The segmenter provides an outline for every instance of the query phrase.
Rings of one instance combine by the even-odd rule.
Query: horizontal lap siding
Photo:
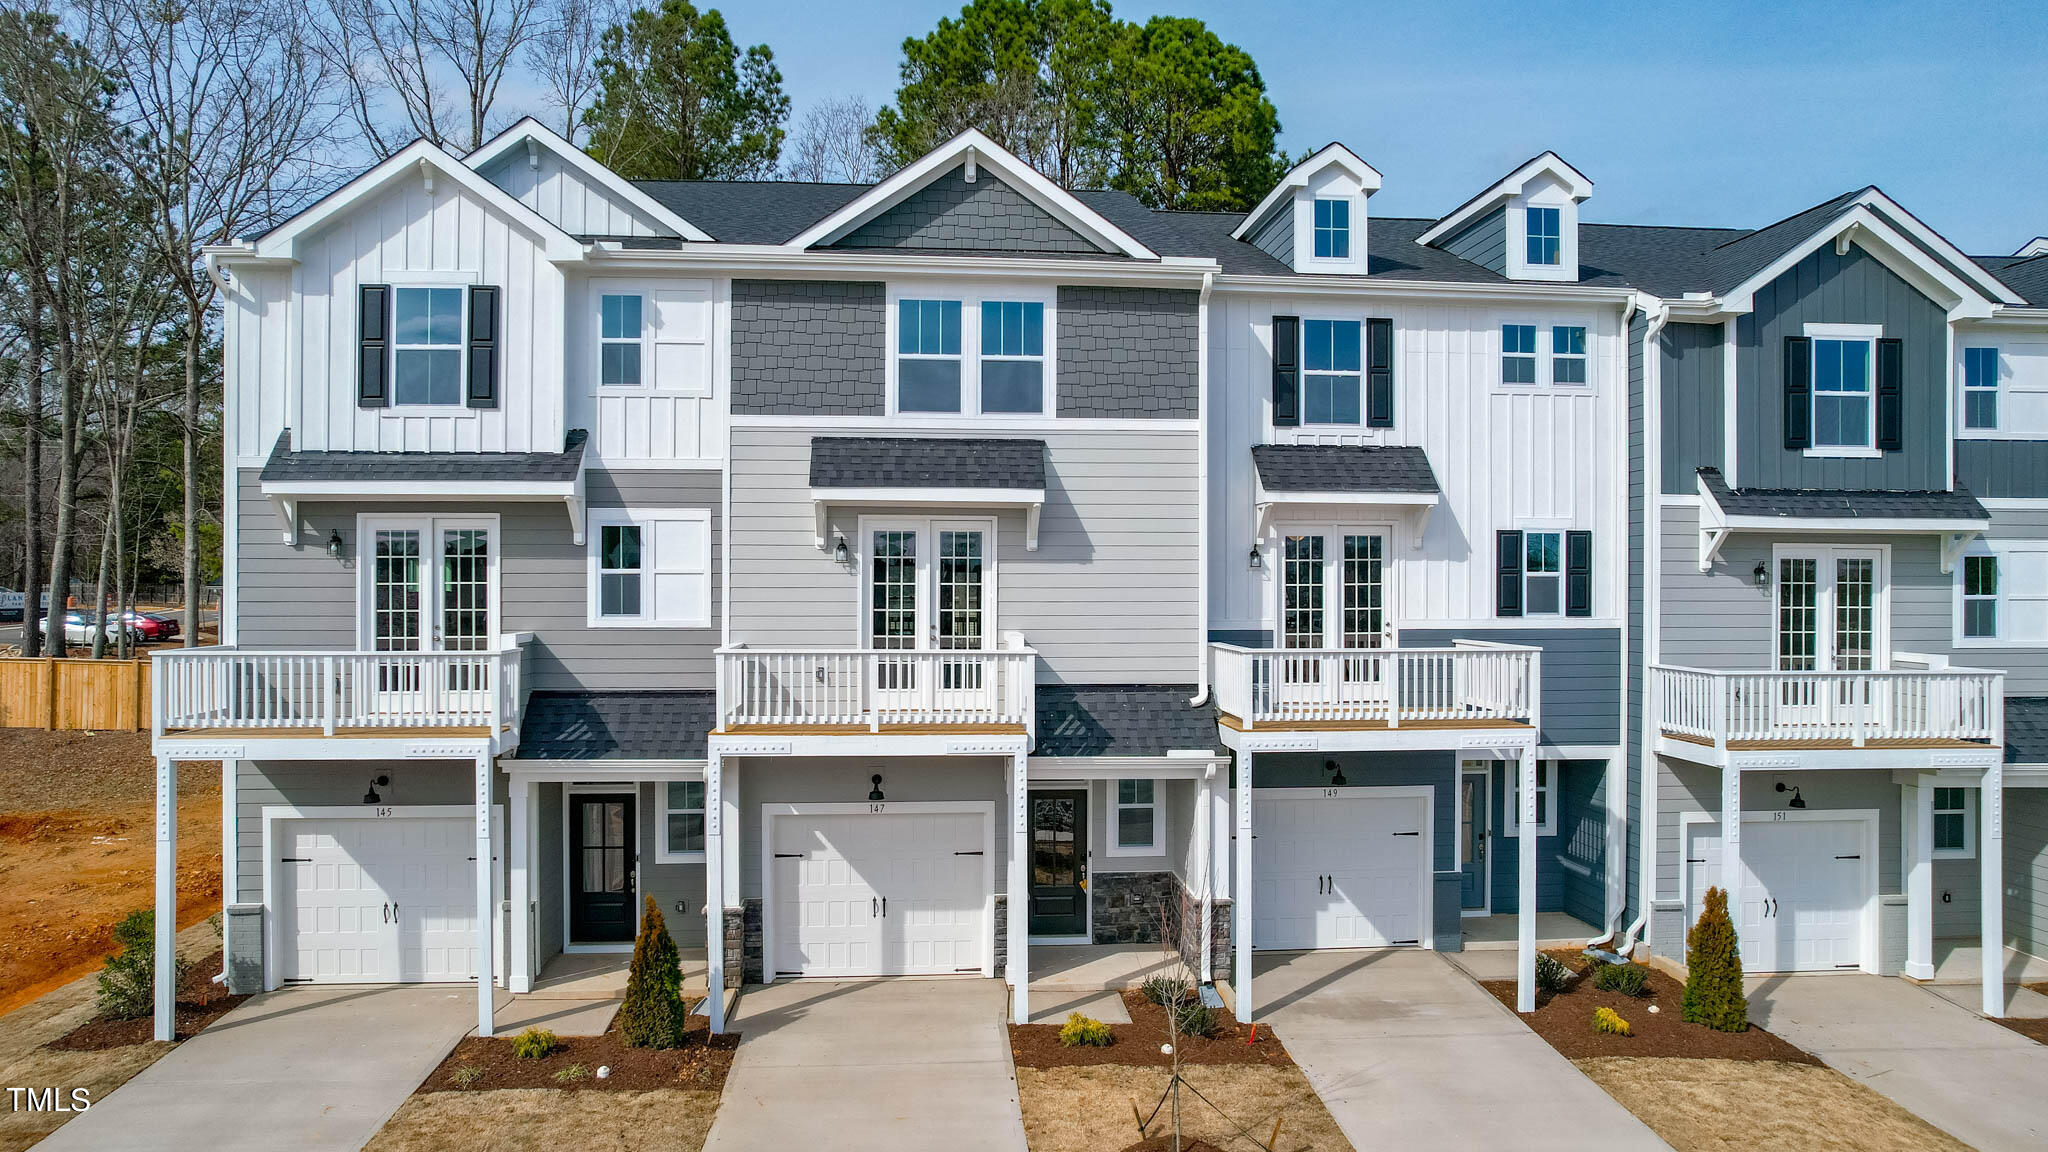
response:
[[[473,764],[441,761],[239,761],[236,765],[236,901],[261,903],[263,867],[263,808],[272,807],[304,808],[334,806],[361,808],[366,785],[373,776],[387,775],[390,782],[377,788],[386,805],[474,805]]]
[[[1402,647],[1450,647],[1458,638],[1541,647],[1542,741],[1547,744],[1614,744],[1620,740],[1620,633],[1618,629],[1589,628],[1473,628],[1457,629],[1403,629],[1399,636]]]
[[[1505,209],[1496,209],[1466,227],[1441,245],[1448,252],[1498,273],[1505,274],[1506,260],[1506,232]]]
[[[2048,959],[2048,789],[2008,789],[2006,793],[2004,834],[2005,922],[2007,937],[2023,952]]]

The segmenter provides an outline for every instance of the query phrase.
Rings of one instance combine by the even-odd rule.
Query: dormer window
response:
[[[1527,263],[1531,265],[1554,266],[1561,262],[1561,226],[1560,209],[1552,207],[1528,207],[1526,211],[1526,223]]]
[[[1314,256],[1318,259],[1349,259],[1350,247],[1350,202],[1344,199],[1316,198],[1314,202]]]

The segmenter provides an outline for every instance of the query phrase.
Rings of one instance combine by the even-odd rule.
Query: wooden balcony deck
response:
[[[884,719],[878,729],[862,724],[736,724],[714,729],[711,735],[738,736],[848,736],[871,735],[898,736],[959,735],[1024,735],[1027,729],[1023,724],[974,722],[952,723],[909,722],[893,723]]]
[[[1787,736],[1762,739],[1737,739],[1726,742],[1730,751],[1788,751],[1874,749],[1910,749],[1983,748],[1988,746],[1988,742],[1949,738],[1927,737],[1868,737],[1859,747],[1852,738]],[[1665,729],[1661,731],[1664,737],[1711,749],[1714,741],[1704,737]]]
[[[337,727],[331,735],[319,727],[271,727],[215,726],[213,727],[165,728],[160,735],[166,739],[276,738],[287,739],[351,738],[358,739],[381,738],[489,739],[494,733],[488,726],[411,726]],[[510,731],[509,725],[500,731]]]
[[[1384,719],[1334,720],[1293,720],[1278,718],[1261,721],[1255,729],[1247,729],[1242,718],[1227,712],[1220,712],[1219,723],[1236,731],[1268,731],[1277,730],[1337,732],[1463,730],[1526,730],[1531,727],[1526,721],[1501,718],[1404,719],[1398,727],[1392,726]]]

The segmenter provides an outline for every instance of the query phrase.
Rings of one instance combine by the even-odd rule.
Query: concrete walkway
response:
[[[1415,949],[1284,954],[1261,953],[1255,962],[1256,1019],[1272,1023],[1350,1141],[1358,1148],[1491,1147],[1616,1152],[1667,1147],[1657,1136],[1531,1031],[1483,988],[1437,953]]]
[[[744,991],[733,1027],[743,1036],[705,1152],[787,1152],[792,1149],[887,1150],[891,1152],[952,1152],[968,1148],[990,1152],[1027,1152],[1003,1017],[1008,1000],[1004,985],[994,980],[898,978],[855,982],[785,981]]]
[[[357,1152],[475,1023],[475,991],[470,985],[299,986],[256,997],[202,1031],[46,1138],[37,1148],[49,1152],[303,1152]]]
[[[2042,1098],[2048,1087],[2048,1049],[1910,982],[1861,974],[1766,978],[1750,981],[1750,1019],[1983,1152],[2048,1147],[2048,1109]]]

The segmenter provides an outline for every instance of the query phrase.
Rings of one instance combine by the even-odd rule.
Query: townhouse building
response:
[[[2034,633],[2042,373],[2048,255],[1972,260],[1871,188],[1756,232],[1582,223],[1593,182],[1548,152],[1436,219],[1375,214],[1381,174],[1340,144],[1310,155],[1249,213],[1152,212],[1124,193],[1064,190],[973,131],[874,185],[625,181],[531,120],[462,158],[416,142],[265,235],[209,251],[225,302],[227,585],[219,647],[158,655],[159,907],[173,907],[176,761],[223,760],[228,984],[243,992],[302,982],[475,981],[487,1033],[494,985],[520,995],[567,956],[627,951],[650,897],[708,991],[803,977],[946,975],[1005,979],[1015,1020],[1028,1018],[1033,960],[1132,945],[1172,948],[1252,1019],[1255,950],[1512,947],[1527,1008],[1537,945],[1593,943],[1675,957],[1705,885],[1734,890],[1749,965],[1933,974],[1933,941],[1981,937],[2033,953],[2048,857],[2026,767]]]

